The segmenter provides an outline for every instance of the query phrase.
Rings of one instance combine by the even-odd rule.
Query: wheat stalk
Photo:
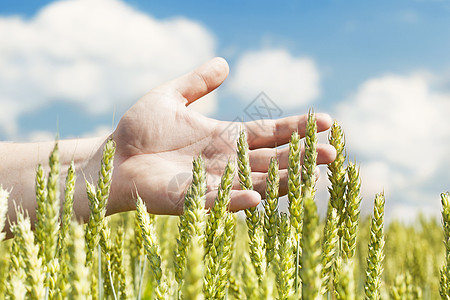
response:
[[[203,234],[205,217],[205,211],[206,177],[206,172],[203,159],[200,156],[193,161],[193,179],[191,184],[186,192],[184,200],[184,210],[179,219],[179,237],[177,240],[177,248],[174,253],[175,278],[178,284],[178,290],[181,291],[183,278],[186,265],[186,259],[191,237],[194,234],[198,235]]]
[[[291,231],[291,227],[290,223],[289,218],[286,213],[281,213],[280,217],[279,228],[279,237],[278,252],[279,262],[277,279],[278,293],[278,299],[288,299],[292,296],[294,279],[295,265],[294,253],[293,238]]]
[[[30,219],[26,216],[21,208],[16,208],[16,215],[17,219],[15,224],[12,225],[11,230],[17,240],[17,244],[19,248],[19,258],[23,261],[26,277],[27,299],[43,299],[45,294],[44,282],[45,278],[45,274],[42,270],[42,258],[39,257],[39,246],[34,243],[34,235],[31,229]]]
[[[303,299],[315,299],[319,297],[319,292],[321,285],[321,252],[320,245],[319,222],[317,211],[317,207],[311,194],[306,194],[303,201],[304,205],[304,214],[303,237],[301,241],[302,249],[302,264],[300,272],[302,283],[302,295]]]
[[[222,282],[221,273],[226,272],[226,264],[224,264],[223,258],[225,255],[226,250],[227,234],[225,228],[225,221],[219,225],[216,231],[214,231],[212,243],[209,246],[209,251],[206,255],[206,266],[204,280],[204,285],[203,289],[206,299],[214,299],[217,297],[217,293],[221,293],[223,291],[218,289],[221,288],[225,285]],[[222,218],[226,220],[230,214],[227,211],[226,215]]]
[[[330,286],[332,282],[333,270],[335,266],[335,260],[338,241],[338,228],[339,216],[337,211],[334,207],[330,206],[328,208],[330,211],[327,216],[325,229],[324,232],[324,239],[322,247],[322,267],[323,265],[321,276],[322,280],[322,284],[321,293],[323,295],[330,291]]]
[[[267,267],[272,262],[275,256],[277,243],[278,217],[278,207],[279,185],[279,167],[278,162],[276,158],[272,158],[270,162],[266,183],[266,199],[264,203],[264,232],[266,257]]]
[[[301,174],[302,170],[300,157],[301,153],[301,148],[300,137],[297,131],[294,131],[291,136],[289,147],[288,172],[288,195],[290,218],[291,225],[295,230],[295,266],[294,283],[296,295],[298,292],[299,281],[298,283],[301,252],[300,241],[302,236],[303,222],[303,199],[301,193]]]
[[[316,183],[315,171],[317,163],[317,127],[316,118],[313,110],[311,109],[308,114],[308,117],[305,132],[305,144],[304,163],[302,169],[302,195],[311,194],[312,197],[314,197],[315,189],[315,181]]]
[[[347,259],[353,258],[355,252],[357,231],[359,217],[360,211],[360,204],[361,200],[360,193],[360,185],[359,170],[354,163],[349,163],[347,167],[347,173],[348,179],[346,195],[346,202],[344,224],[342,243],[342,256]]]
[[[93,253],[99,242],[100,237],[99,235],[102,228],[102,220],[105,218],[107,201],[111,184],[113,165],[115,150],[115,142],[110,138],[106,143],[103,152],[97,187],[93,185],[86,180],[86,186],[88,198],[89,200],[90,214],[89,220],[86,229],[86,264],[89,265],[92,263]]]
[[[249,247],[251,261],[260,282],[264,275],[266,267],[264,241],[264,237],[262,227],[262,217],[257,207],[253,207],[251,208],[245,209],[247,229],[248,229]],[[245,131],[241,129],[237,143],[237,156],[238,172],[240,184],[242,190],[253,190],[250,162],[249,159],[249,148]]]
[[[73,160],[68,169],[65,185],[65,199],[63,207],[62,225],[60,230],[59,237],[59,242],[58,249],[61,250],[65,248],[65,238],[69,230],[70,224],[72,220],[73,216],[73,205],[75,189],[76,175],[75,168]]]
[[[290,217],[290,221],[292,226],[295,230],[297,240],[299,237],[301,237],[302,223],[302,217],[303,209],[301,193],[301,163],[300,159],[301,151],[301,147],[300,138],[296,130],[291,134],[291,139],[289,144],[288,175],[288,196]]]
[[[150,219],[147,209],[140,196],[137,194],[136,206],[138,214],[138,218],[141,230],[143,240],[143,244],[147,254],[147,258],[150,264],[152,273],[156,280],[157,284],[155,295],[157,299],[166,299],[168,291],[167,283],[163,277],[162,279],[161,258],[159,254],[159,249],[158,245],[156,241],[156,236],[154,226]]]
[[[37,204],[36,211],[35,232],[35,236],[36,242],[39,246],[40,255],[43,255],[44,251],[43,246],[45,242],[45,231],[44,222],[46,217],[47,193],[47,188],[46,177],[44,173],[44,170],[41,164],[39,164],[36,170],[35,187],[35,191]]]
[[[220,258],[218,262],[218,267],[219,271],[217,275],[218,275],[218,279],[216,281],[216,292],[214,298],[217,299],[226,299],[228,279],[230,275],[231,266],[233,250],[233,245],[236,225],[236,221],[232,213],[227,213],[225,219],[224,229],[223,236],[220,238],[223,239],[223,253]]]
[[[365,287],[364,287],[366,299],[381,299],[381,293],[380,289],[381,285],[381,274],[383,270],[384,248],[384,212],[385,198],[383,193],[376,195],[374,202],[374,211],[370,231],[370,235],[369,250],[367,260],[367,266]]]
[[[345,200],[346,182],[345,180],[346,170],[344,163],[346,159],[345,146],[345,137],[341,126],[335,121],[331,127],[328,139],[330,144],[336,149],[336,159],[332,163],[328,164],[328,178],[331,184],[331,185],[328,189],[330,196],[330,205],[337,210],[339,220],[338,224],[342,224],[344,219],[346,202]],[[342,232],[340,232],[340,236],[342,236]]]
[[[69,256],[68,251],[66,245],[67,244],[66,237],[68,234],[70,226],[73,216],[73,201],[74,197],[76,176],[74,163],[72,161],[68,169],[65,185],[65,199],[63,209],[62,224],[59,232],[58,243],[57,251],[56,256],[59,262],[59,266],[60,270],[57,279],[56,287],[56,292],[58,299],[66,299],[69,287],[67,283],[68,283],[68,266]]]
[[[233,180],[234,178],[235,166],[233,162],[229,161],[226,166],[218,189],[218,193],[216,198],[212,209],[206,224],[205,239],[205,255],[208,255],[209,251],[213,244],[214,237],[219,228],[224,226],[224,217],[228,208],[230,200],[230,196]]]

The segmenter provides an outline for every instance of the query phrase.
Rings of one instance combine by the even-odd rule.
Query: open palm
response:
[[[303,136],[307,116],[295,116],[277,120],[264,120],[264,122],[249,122],[242,124],[220,121],[206,117],[188,108],[187,106],[216,88],[224,81],[228,74],[228,66],[224,59],[215,58],[192,72],[152,90],[142,98],[123,116],[113,136],[117,146],[115,166],[111,196],[113,201],[122,202],[125,211],[135,205],[131,195],[136,189],[147,204],[149,211],[158,214],[179,214],[183,207],[183,195],[190,181],[188,177],[191,172],[193,158],[202,153],[206,165],[208,185],[206,206],[212,206],[221,174],[228,159],[235,159],[236,129],[243,126],[247,130],[254,187],[255,191],[241,191],[236,177],[232,193],[230,210],[239,210],[258,205],[264,191],[268,165],[271,157],[278,156],[280,161],[280,193],[285,195],[287,186],[287,166],[288,148],[276,149],[274,147],[286,144],[295,129]],[[319,145],[318,163],[329,163],[334,160],[335,152],[333,147],[326,145]],[[317,114],[318,131],[323,131],[331,127],[331,118],[327,115]]]

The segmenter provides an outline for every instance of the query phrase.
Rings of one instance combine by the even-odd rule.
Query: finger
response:
[[[261,195],[262,199],[266,198],[265,194],[266,188],[267,173],[257,172],[252,172],[253,189],[259,193]],[[280,181],[279,186],[279,196],[282,196],[288,193],[287,192],[288,173],[286,169],[282,169],[284,170],[279,170]]]
[[[277,157],[279,164],[279,169],[287,169],[288,165],[289,147],[284,148],[280,149],[269,148],[265,148],[257,149],[249,151],[249,159],[250,165],[252,172],[267,172],[269,167],[270,161],[273,157]]]
[[[289,142],[291,135],[296,129],[301,137],[305,136],[305,131],[307,120],[307,115],[303,115],[301,116],[293,116],[275,120],[263,120],[248,122],[245,125],[247,132],[249,148],[252,149],[267,147],[273,147],[283,145]],[[315,113],[318,131],[319,132],[325,131],[331,127],[333,120],[328,114]]]
[[[279,169],[287,169],[288,167],[289,147],[279,149],[267,148],[256,149],[249,152],[249,158],[250,162],[251,170],[255,172],[267,172],[271,158],[277,156],[279,163]],[[334,161],[336,157],[336,150],[333,146],[326,144],[319,144],[317,147],[318,156],[317,154],[317,164],[328,164]],[[304,152],[304,148],[302,148],[301,155],[301,162],[303,165]]]
[[[252,175],[253,186],[254,190],[258,192],[261,195],[262,199],[265,199],[265,193],[267,186],[267,173],[263,173],[253,172]],[[286,195],[288,191],[288,171],[285,169],[279,171],[280,180],[279,185],[279,197]],[[320,171],[319,167],[316,167],[315,172],[315,177],[316,181],[319,179],[320,175]]]
[[[229,206],[229,210],[234,212],[252,207],[256,207],[261,201],[261,197],[258,193],[254,191],[232,190],[230,194],[230,198],[231,198]],[[206,193],[206,203],[205,205],[207,209],[212,209],[215,200],[217,196],[217,190]]]
[[[185,104],[188,105],[217,88],[227,77],[229,70],[228,64],[223,58],[217,57],[202,65],[193,71],[186,74],[168,83],[169,87],[176,89],[185,100]]]

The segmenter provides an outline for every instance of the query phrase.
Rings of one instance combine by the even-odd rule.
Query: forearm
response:
[[[2,166],[0,169],[0,183],[4,189],[11,190],[8,206],[8,216],[12,223],[16,218],[14,205],[14,201],[24,209],[29,215],[33,225],[35,221],[36,198],[35,193],[35,183],[36,171],[38,164],[42,164],[47,175],[49,168],[48,158],[54,146],[54,142],[46,142],[44,143],[0,143],[0,161]],[[72,160],[74,161],[77,177],[74,200],[74,211],[76,218],[86,220],[89,216],[89,209],[84,178],[93,181],[97,179],[100,165],[102,149],[107,137],[100,137],[98,138],[63,140],[59,141],[59,148],[61,169],[60,172],[60,193],[61,203],[63,203],[64,195],[64,186],[68,168]],[[9,224],[6,224],[6,228],[7,236],[10,237]]]

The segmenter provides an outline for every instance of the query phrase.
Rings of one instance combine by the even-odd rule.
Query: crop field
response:
[[[228,211],[232,183],[237,176],[242,189],[253,189],[246,134],[243,130],[236,141],[236,160],[230,160],[225,167],[213,208],[205,211],[206,175],[205,164],[201,156],[193,158],[192,181],[185,193],[184,213],[179,216],[157,216],[149,214],[143,201],[136,192],[136,211],[106,217],[106,208],[112,177],[115,146],[112,139],[106,143],[97,183],[85,182],[91,212],[87,224],[81,224],[73,213],[74,180],[79,180],[72,164],[67,174],[62,207],[59,188],[60,170],[57,142],[49,158],[50,172],[46,175],[41,165],[36,168],[36,182],[37,220],[32,231],[29,216],[20,206],[16,206],[17,220],[10,225],[15,238],[0,243],[0,299],[363,299],[450,299],[450,197],[448,193],[441,193],[442,220],[419,218],[411,226],[394,221],[385,226],[384,215],[385,196],[382,191],[366,201],[373,201],[373,214],[367,218],[360,218],[360,180],[358,164],[349,162],[346,154],[344,132],[335,121],[329,134],[329,143],[337,149],[337,159],[328,166],[329,200],[326,219],[320,220],[315,201],[315,173],[317,153],[317,127],[314,113],[310,111],[304,139],[293,131],[289,145],[288,180],[288,212],[279,212],[279,166],[276,157],[271,160],[268,173],[266,193],[261,208],[246,209],[244,219]],[[8,192],[0,188],[0,230],[5,226],[8,201]],[[0,234],[0,241],[6,237]]]

